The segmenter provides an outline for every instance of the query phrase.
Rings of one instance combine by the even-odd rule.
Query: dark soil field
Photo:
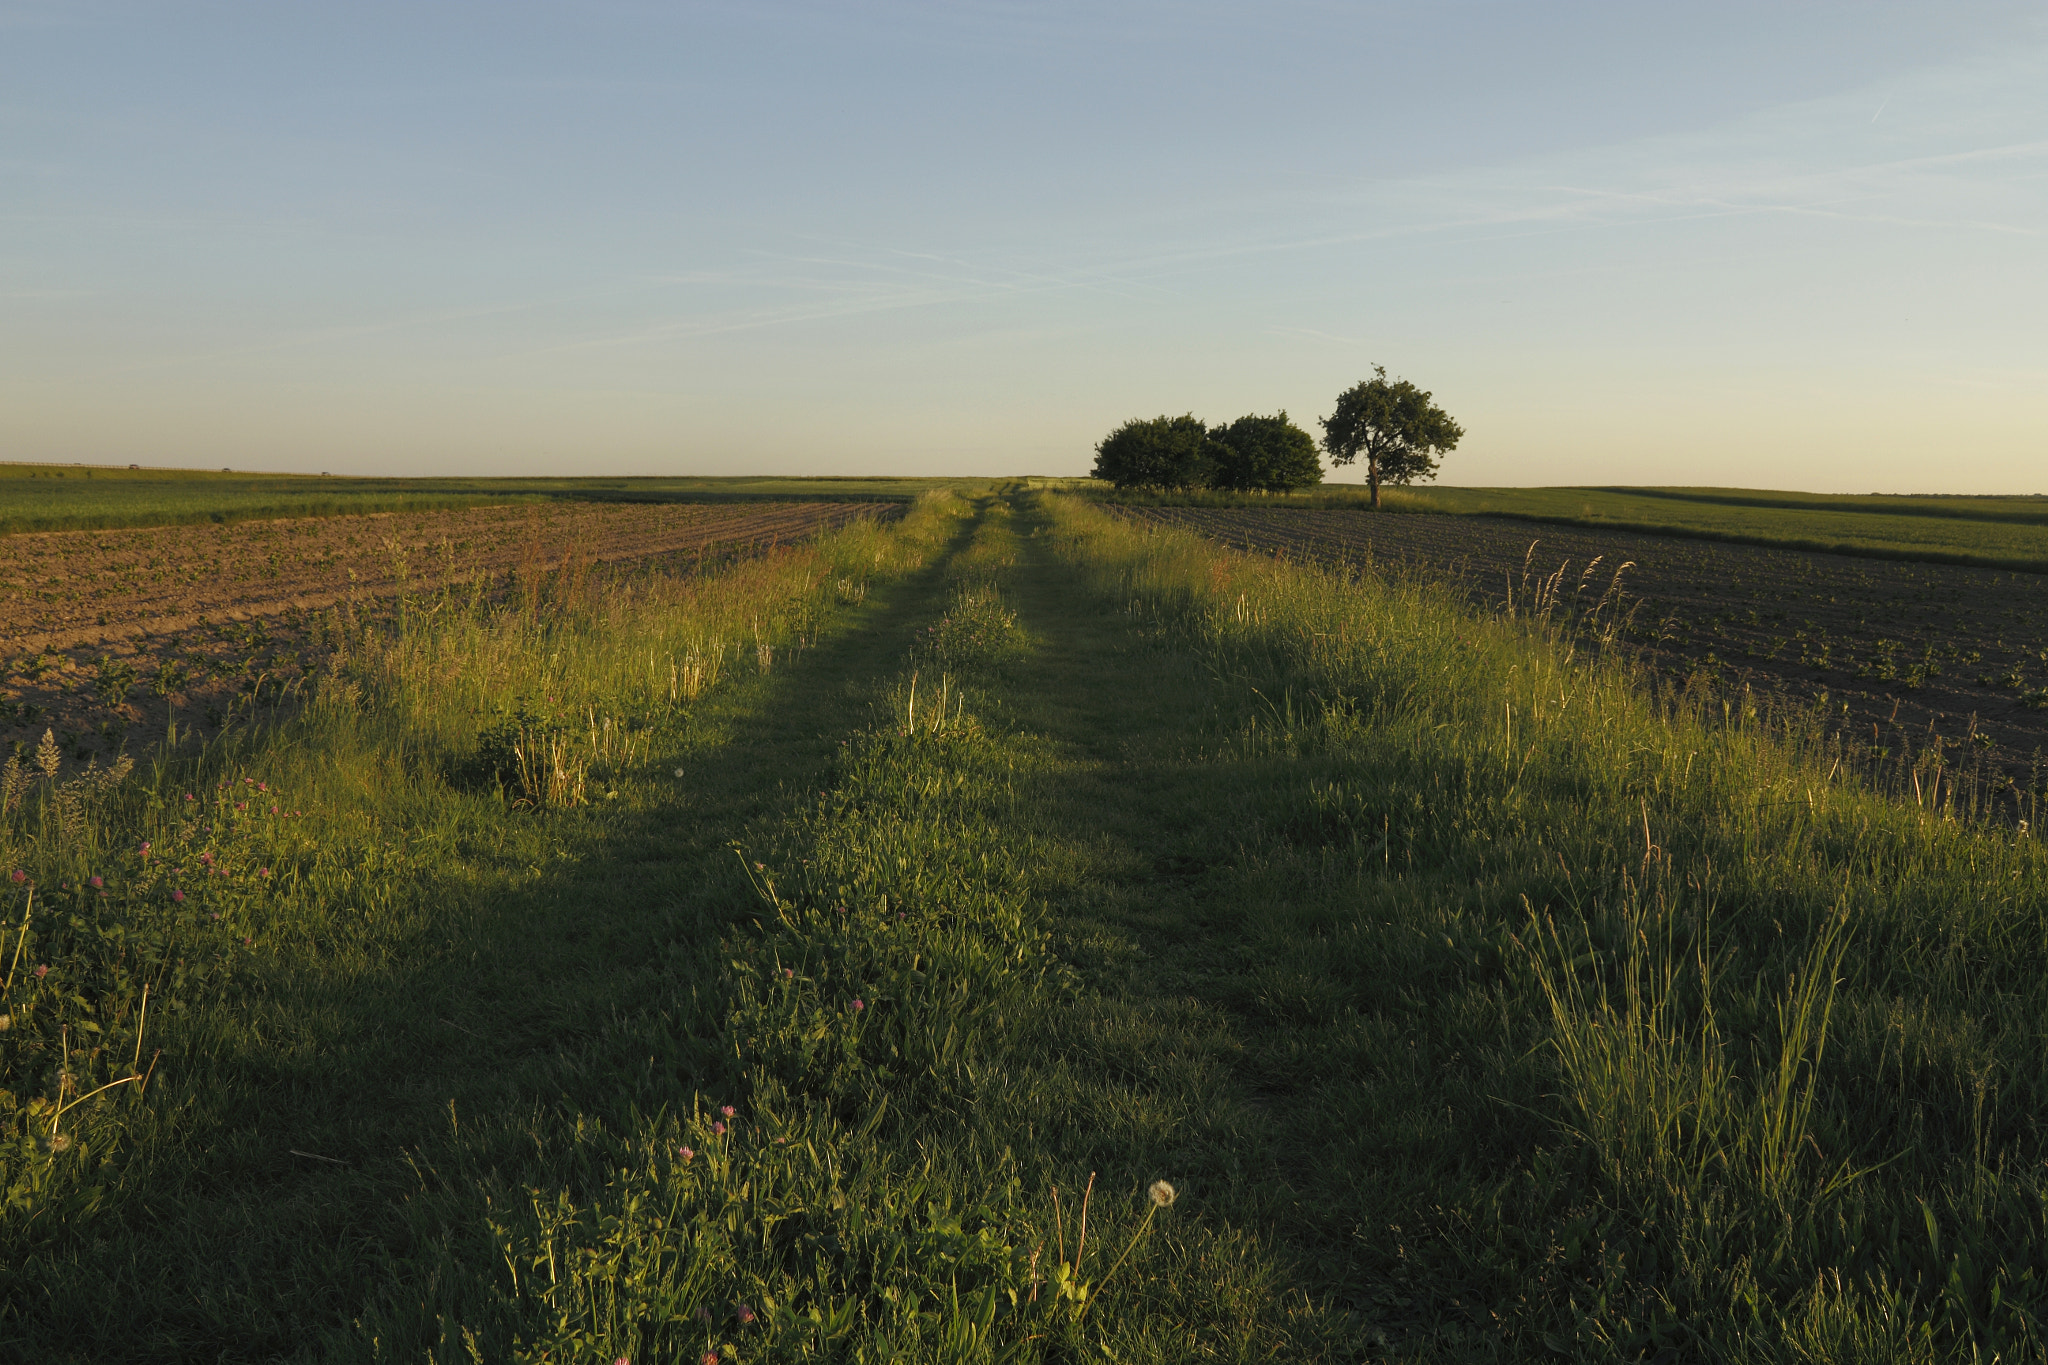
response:
[[[1132,519],[1188,527],[1232,546],[1318,562],[1378,565],[1451,578],[1487,605],[1528,604],[1547,579],[1555,582],[1565,610],[1590,607],[1621,577],[1623,634],[1644,662],[1675,683],[1711,679],[1725,691],[1743,687],[1796,704],[1825,703],[1830,719],[1884,760],[1933,743],[2018,781],[2038,784],[2041,751],[2048,746],[2048,575],[1963,566],[1909,562],[1497,519],[1425,514],[1158,507],[1119,508]]]
[[[493,599],[549,574],[565,580],[622,566],[695,569],[804,539],[862,516],[896,516],[899,508],[870,502],[721,505],[591,503],[543,507],[500,507],[151,528],[22,534],[0,538],[0,751],[30,748],[50,729],[69,763],[112,755],[133,732],[155,739],[173,717],[186,734],[216,733],[241,708],[282,701],[318,667],[342,624],[391,610],[402,596],[436,594],[457,586]]]

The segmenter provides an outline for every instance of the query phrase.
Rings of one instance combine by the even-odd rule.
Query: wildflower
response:
[[[22,869],[14,869],[10,875],[10,880],[16,884],[20,884],[26,880],[27,874]]]
[[[783,971],[785,978],[793,978],[794,974],[793,968],[785,967],[784,966]]]
[[[184,892],[174,889],[171,894],[171,897],[174,902],[183,902],[185,898]]]
[[[743,1303],[737,1306],[736,1314],[741,1324],[752,1324],[756,1318],[754,1311],[747,1305]]]
[[[195,794],[189,793],[185,794],[183,799],[187,802],[192,802],[196,800]]]
[[[255,786],[254,779],[245,777],[244,782],[245,786]]]
[[[201,863],[211,863],[213,856],[210,850],[202,850],[199,856]]]
[[[274,816],[279,814],[279,807],[274,805],[269,808],[269,814]]]
[[[729,1104],[721,1107],[720,1112],[725,1118],[730,1119],[735,1117],[736,1111],[735,1107]]]
[[[267,783],[259,783],[255,785],[259,792],[267,792],[268,790]]]
[[[48,964],[39,964],[35,970],[35,976],[39,979],[46,977],[49,970]]]
[[[857,996],[852,1002],[852,1010],[857,1013],[864,1011],[865,1007],[864,1001]]]
[[[696,1313],[698,1320],[705,1322],[711,1322],[712,1316],[708,1308],[700,1306]],[[711,1358],[716,1359],[715,1355]]]
[[[139,854],[146,857],[149,853],[152,846],[150,842],[145,841],[140,844],[138,851]]]
[[[726,1131],[726,1126],[723,1122],[715,1121],[711,1125],[711,1131],[716,1136],[723,1136]]]
[[[714,1351],[706,1351],[701,1358],[700,1365],[719,1365],[720,1358],[718,1352]]]
[[[1157,1180],[1148,1189],[1148,1194],[1155,1206],[1163,1208],[1171,1206],[1177,1198],[1177,1192],[1171,1184],[1164,1180]]]
[[[253,937],[245,937],[245,946],[253,946]]]
[[[693,1160],[695,1154],[693,1149],[687,1146],[683,1146],[678,1149],[678,1154],[684,1163],[688,1163]]]
[[[101,889],[105,885],[102,877],[96,875],[89,878],[89,885],[95,889]]]
[[[246,809],[246,802],[236,802],[234,808],[236,811],[241,811]]]
[[[267,867],[261,867],[258,871],[259,877],[268,878],[271,874],[271,870]]]
[[[757,862],[753,865],[757,871],[765,871],[765,863]]]
[[[615,1359],[614,1365],[631,1365],[629,1358],[622,1356]]]

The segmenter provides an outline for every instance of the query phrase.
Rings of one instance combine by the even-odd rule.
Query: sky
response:
[[[2048,492],[2048,12],[2036,0],[1417,3],[847,0],[746,3],[0,0],[0,458],[369,474],[1085,474],[1098,439],[1128,417],[1191,412],[1213,422],[1282,409],[1307,429],[1376,364],[1431,391],[1468,433],[1441,471],[1451,485],[1703,484],[1861,492]]]

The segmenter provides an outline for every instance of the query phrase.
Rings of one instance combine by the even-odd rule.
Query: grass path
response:
[[[135,1157],[11,1233],[0,1342],[54,1359],[961,1362],[1612,1359],[1943,1361],[1973,1341],[2028,1343],[2038,1208],[2025,1028],[1996,1032],[1941,948],[1963,886],[2010,887],[1956,933],[2007,936],[2015,990],[2032,980],[2043,871],[2038,851],[1833,787],[1757,737],[1647,712],[1621,676],[1568,668],[1543,640],[1416,598],[1140,533],[1042,500],[935,500],[904,523],[924,559],[827,623],[811,648],[727,683],[670,729],[616,800],[542,817],[459,791],[418,755],[382,802],[403,877],[368,859],[344,884],[366,913],[303,925],[182,1036],[195,1041],[138,1113]],[[1849,878],[1878,977],[1828,929]],[[1997,1065],[2016,1078],[2007,1110],[1955,1104]],[[1147,1198],[1161,1178],[1180,1192],[1162,1213]]]
[[[1490,1321],[1459,1303],[1461,1275],[1412,1263],[1391,1220],[1469,1183],[1446,1139],[1455,1123],[1449,1108],[1483,1105],[1458,1057],[1431,1045],[1429,1007],[1385,981],[1358,981],[1329,950],[1333,929],[1383,899],[1394,878],[1384,848],[1332,847],[1323,829],[1298,830],[1315,794],[1352,765],[1296,747],[1287,709],[1099,597],[1042,536],[1028,536],[1008,590],[1034,648],[1003,671],[997,714],[1030,757],[1018,814],[1041,841],[1034,888],[1050,905],[1057,949],[1079,974],[1074,1007],[1053,1013],[1046,1043],[1069,1116],[1053,1144],[1069,1181],[1098,1168],[1128,1184],[1169,1173],[1189,1195],[1184,1243],[1171,1253],[1198,1265],[1214,1300],[1193,1314],[1187,1301],[1149,1305],[1158,1358],[1355,1358],[1405,1338],[1413,1348],[1483,1348]],[[1393,1006],[1369,1019],[1368,999]]]

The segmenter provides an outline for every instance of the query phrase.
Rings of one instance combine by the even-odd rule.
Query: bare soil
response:
[[[624,565],[683,573],[799,541],[863,516],[894,515],[895,507],[870,503],[779,503],[742,505],[600,504],[464,509],[192,526],[14,535],[0,538],[0,755],[33,749],[46,729],[57,739],[67,765],[112,755],[134,734],[157,737],[174,715],[181,730],[204,736],[255,706],[287,701],[324,660],[338,612],[355,619],[387,612],[400,597],[462,584],[492,599],[545,575],[578,575]]]
[[[2038,791],[2048,742],[2048,574],[1920,563],[1478,517],[1333,511],[1128,507],[1116,509],[1135,520],[1183,526],[1237,547],[1327,563],[1378,567],[1456,582],[1474,600],[1496,608],[1530,599],[1544,580],[1555,582],[1567,605],[1598,599],[1621,573],[1623,637],[1638,658],[1670,682],[1757,692],[1795,706],[1820,708],[1839,733],[1857,739],[1877,761],[1932,745],[1955,752],[1955,759]]]

